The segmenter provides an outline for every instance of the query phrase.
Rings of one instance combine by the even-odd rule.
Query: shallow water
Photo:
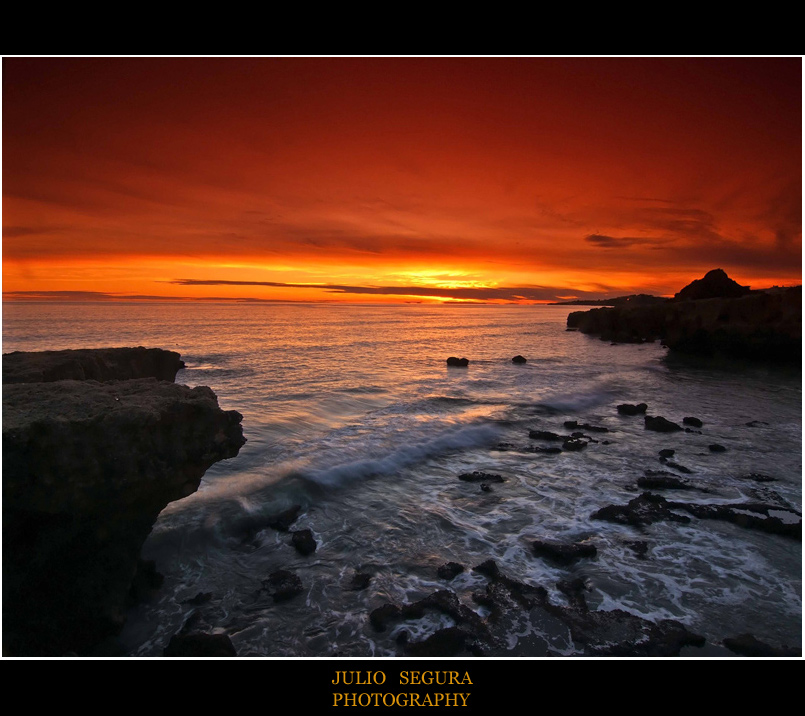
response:
[[[642,530],[589,519],[603,505],[624,504],[640,493],[635,481],[648,469],[659,470],[658,450],[673,447],[675,460],[692,470],[690,482],[709,491],[663,492],[668,498],[694,502],[766,502],[801,512],[801,372],[794,370],[670,360],[659,344],[614,346],[564,329],[568,306],[359,306],[284,304],[7,304],[3,306],[3,351],[139,345],[179,350],[187,364],[176,382],[213,387],[222,408],[240,410],[247,442],[237,457],[211,467],[196,494],[165,508],[143,550],[167,578],[159,598],[132,611],[122,637],[128,654],[157,656],[195,608],[184,601],[203,591],[214,595],[200,611],[208,627],[228,633],[241,656],[362,656],[398,654],[395,633],[404,627],[415,640],[450,622],[447,617],[414,620],[380,635],[369,626],[368,612],[386,602],[414,601],[448,585],[436,575],[437,566],[453,560],[468,568],[492,557],[510,577],[547,588],[554,603],[566,603],[555,585],[562,578],[584,576],[590,608],[623,609],[649,619],[674,618],[713,643],[746,632],[775,645],[801,645],[801,542],[713,520],[654,524]],[[502,441],[521,447],[546,444],[527,437],[531,428],[563,433],[565,419],[608,427],[585,450],[551,455],[493,449]],[[590,537],[598,547],[598,557],[559,568],[531,554],[532,539],[576,540]],[[311,528],[319,548],[306,558],[289,546],[289,535],[268,528],[252,533],[269,516],[296,503],[304,508],[293,529]],[[704,421],[701,433],[660,434],[644,430],[642,417],[619,416],[617,404],[647,402],[651,413],[678,422],[690,414]],[[304,594],[276,606],[260,594],[261,582],[276,569],[291,569],[303,579]],[[465,604],[484,614],[469,596],[487,581],[468,569],[448,584]],[[487,492],[456,477],[473,469],[500,474],[507,480]],[[348,588],[355,570],[373,575],[368,589],[354,591]],[[559,654],[573,652],[566,637],[541,634]],[[539,632],[539,626],[523,623],[511,632],[510,643]],[[449,355],[469,357],[469,368],[446,368]],[[649,552],[641,559],[627,543],[646,540]],[[759,484],[746,476],[762,472],[776,481]],[[710,453],[709,443],[724,444],[727,453]],[[529,359],[525,366],[510,363],[518,352]]]

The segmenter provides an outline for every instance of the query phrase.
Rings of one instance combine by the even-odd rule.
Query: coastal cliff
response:
[[[3,355],[3,384],[51,382],[62,380],[94,380],[98,381],[123,380],[152,377],[158,380],[174,381],[178,370],[184,367],[180,354],[172,351],[136,347],[128,348],[84,349],[35,352],[14,352]]]
[[[797,362],[801,360],[801,326],[802,300],[801,287],[750,292],[730,279],[721,270],[715,270],[684,288],[672,299],[660,304],[630,307],[603,308],[569,313],[566,326],[586,334],[597,335],[603,340],[624,343],[640,343],[659,339],[672,351],[685,354],[708,355],[723,355],[738,358],[779,362]],[[714,291],[722,291],[728,295],[713,296]]]
[[[215,462],[235,456],[244,442],[240,412],[220,410],[215,394],[207,387],[190,388],[153,377],[139,378],[137,374],[180,364],[178,353],[139,349],[108,349],[91,351],[4,355],[4,372],[13,365],[12,381],[21,375],[53,376],[58,362],[109,378],[116,364],[125,380],[59,380],[6,384],[3,388],[3,637],[5,654],[24,656],[93,653],[98,643],[120,630],[126,609],[131,603],[133,581],[143,578],[139,552],[161,510],[169,503],[195,492],[205,471]],[[79,352],[77,363],[62,356]],[[139,364],[129,359],[146,356]]]

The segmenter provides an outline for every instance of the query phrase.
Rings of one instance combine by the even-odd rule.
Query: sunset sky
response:
[[[670,295],[711,268],[723,267],[738,282],[758,287],[801,284],[802,121],[801,58],[690,59],[610,58],[434,58],[92,59],[6,58],[3,62],[3,299],[163,297],[320,301],[553,301],[641,292]]]

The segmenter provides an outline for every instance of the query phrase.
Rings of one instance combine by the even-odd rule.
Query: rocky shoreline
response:
[[[182,365],[179,354],[158,349],[119,348],[109,349],[7,354],[3,358],[3,653],[18,656],[51,656],[95,654],[99,644],[122,628],[125,612],[139,593],[160,582],[154,566],[139,562],[140,550],[161,510],[170,502],[195,492],[205,471],[217,461],[235,456],[244,442],[240,412],[220,410],[215,394],[208,387],[189,388],[171,382]]]
[[[657,304],[600,308],[569,313],[566,327],[616,343],[641,343],[659,340],[673,352],[692,355],[715,356],[786,363],[800,363],[802,350],[801,331],[802,296],[801,287],[752,291],[735,283],[718,268],[682,289],[673,299]]]

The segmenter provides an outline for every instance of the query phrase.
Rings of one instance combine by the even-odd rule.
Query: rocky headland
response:
[[[801,324],[802,302],[801,286],[754,291],[735,282],[720,269],[715,269],[684,288],[671,299],[655,304],[601,308],[570,313],[567,320],[567,327],[617,343],[639,343],[659,340],[672,351],[676,353],[798,363],[801,359]]]
[[[28,656],[98,653],[98,644],[121,629],[125,612],[137,595],[161,580],[153,565],[139,561],[141,547],[165,505],[195,492],[205,471],[215,462],[235,456],[244,442],[240,412],[220,410],[215,394],[207,387],[190,388],[170,382],[183,364],[178,353],[156,349],[124,348],[3,355],[3,646],[5,655]]]

